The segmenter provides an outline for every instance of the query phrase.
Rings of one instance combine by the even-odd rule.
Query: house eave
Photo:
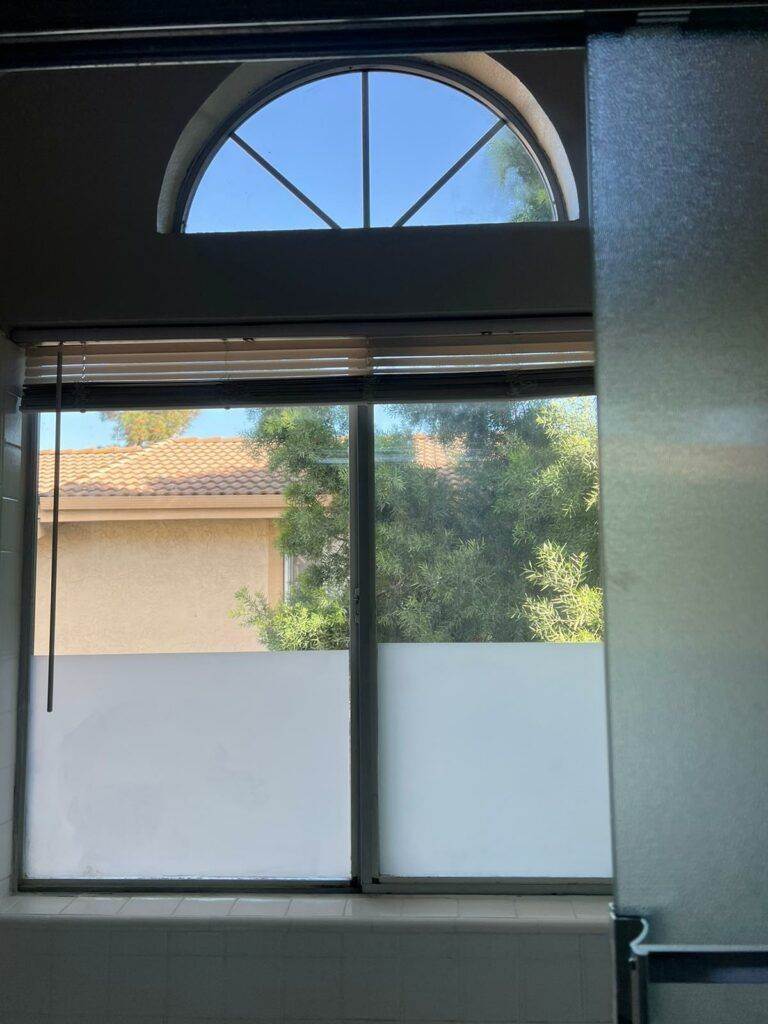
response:
[[[284,494],[249,494],[245,495],[213,495],[73,496],[61,495],[59,502],[59,519],[60,523],[75,522],[201,519],[273,519],[279,517],[286,506]],[[53,518],[53,497],[48,495],[39,498],[38,517],[40,525],[49,525]]]

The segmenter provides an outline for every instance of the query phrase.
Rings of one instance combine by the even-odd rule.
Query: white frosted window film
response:
[[[34,658],[31,696],[32,718],[29,753],[26,873],[37,878],[345,878],[350,874],[349,687],[346,651],[312,652],[59,656],[56,667],[56,707],[53,714],[45,714],[46,657]]]
[[[379,408],[376,416],[377,598],[379,746],[380,871],[383,876],[603,878],[611,875],[606,723],[602,641],[602,595],[597,546],[597,434],[593,399],[571,399],[520,403],[466,403]]]
[[[350,700],[346,621],[338,623],[333,639],[304,628],[305,619],[286,605],[283,527],[288,487],[302,483],[302,508],[318,508],[331,517],[338,551],[346,550],[348,514],[326,495],[329,487],[343,494],[348,484],[347,410],[326,408],[311,422],[314,435],[307,441],[306,412],[294,409],[260,411],[211,409],[121,413],[107,420],[94,413],[63,414],[54,711],[45,713],[51,550],[52,416],[41,417],[35,644],[31,681],[24,870],[30,878],[123,878],[348,879],[351,872]],[[315,573],[311,586],[337,605],[349,601],[345,561],[330,584]],[[315,460],[312,480],[297,466],[310,452]]]
[[[602,644],[384,644],[379,651],[381,870],[385,875],[432,876],[608,877],[611,871],[603,653]]]

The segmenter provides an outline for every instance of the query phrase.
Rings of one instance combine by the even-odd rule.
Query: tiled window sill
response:
[[[0,899],[0,919],[58,918],[65,920],[76,918],[108,921],[154,920],[166,923],[199,921],[210,926],[248,922],[289,927],[293,924],[341,927],[395,925],[398,929],[428,925],[432,929],[443,926],[448,930],[478,930],[517,932],[603,932],[609,929],[608,899],[604,897],[446,896],[253,896],[231,897],[199,896],[120,896],[23,894]]]

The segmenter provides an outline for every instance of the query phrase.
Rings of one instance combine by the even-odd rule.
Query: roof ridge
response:
[[[134,459],[138,458],[166,442],[162,441],[145,447],[138,445],[117,449],[126,452],[124,456],[114,460],[65,485],[67,487],[74,485],[81,485],[94,482],[111,473],[119,466],[123,466]]]

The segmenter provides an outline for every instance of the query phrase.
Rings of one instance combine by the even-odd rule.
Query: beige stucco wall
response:
[[[283,558],[274,545],[275,519],[214,519],[81,522],[62,522],[59,529],[59,550],[56,649],[59,654],[223,652],[262,650],[254,634],[229,617],[236,590],[243,585],[266,594],[271,602],[281,599],[283,588]],[[41,525],[38,543],[35,636],[35,653],[47,654],[50,589],[51,528]]]

